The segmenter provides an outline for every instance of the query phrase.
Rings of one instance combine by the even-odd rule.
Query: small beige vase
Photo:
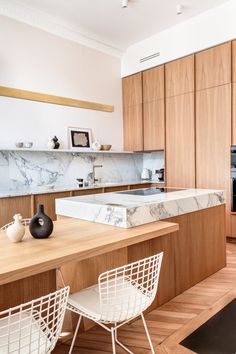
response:
[[[10,241],[15,243],[17,242],[21,242],[25,234],[25,228],[22,224],[21,219],[22,221],[22,217],[21,214],[15,214],[13,218],[14,219],[14,223],[10,226],[7,228],[6,232],[8,237]]]

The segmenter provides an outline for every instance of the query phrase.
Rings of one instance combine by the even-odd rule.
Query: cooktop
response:
[[[134,190],[128,190],[117,192],[115,193],[120,194],[136,195],[139,196],[146,196],[158,194],[165,193],[173,192],[182,190],[183,189],[165,188],[161,188],[153,187],[151,188],[140,189]]]

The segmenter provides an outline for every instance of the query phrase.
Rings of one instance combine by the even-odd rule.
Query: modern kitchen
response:
[[[236,212],[236,42],[236,0],[173,1],[141,0],[73,0],[0,0],[0,121],[0,354],[93,354],[123,353],[140,354],[232,354],[236,352],[235,332],[236,326]]]

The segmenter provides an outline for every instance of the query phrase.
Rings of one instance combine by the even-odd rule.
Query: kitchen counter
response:
[[[128,194],[121,192],[91,195],[56,199],[56,214],[62,216],[72,217],[110,225],[113,225],[124,228],[128,228],[188,213],[220,205],[225,203],[224,191],[218,190],[196,189],[187,189],[177,190],[169,188],[170,192],[166,193],[144,196]]]
[[[77,184],[61,186],[55,186],[51,187],[45,186],[41,186],[30,188],[32,187],[27,187],[19,189],[0,190],[0,198],[14,197],[18,196],[31,195],[44,194],[60,192],[74,191],[94,189],[113,187],[140,184],[152,183],[165,184],[165,182],[153,180],[124,180],[126,181],[116,182],[104,182],[93,184],[87,187],[78,187]]]

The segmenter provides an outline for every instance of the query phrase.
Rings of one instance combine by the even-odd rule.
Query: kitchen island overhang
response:
[[[225,198],[224,191],[220,190],[198,189],[183,189],[179,190],[167,188],[168,193],[163,193],[144,196],[129,194],[126,192],[111,193],[56,199],[56,214],[62,216],[77,218],[90,221],[124,228],[128,228],[153,222],[209,208],[220,205],[225,204]]]

